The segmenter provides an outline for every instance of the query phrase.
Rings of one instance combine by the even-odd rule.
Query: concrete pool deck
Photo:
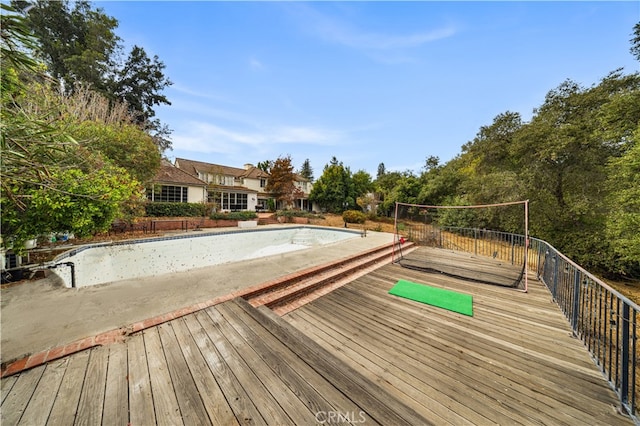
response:
[[[376,247],[392,243],[393,234],[369,231],[366,238],[353,238],[332,244],[250,260],[207,267],[154,277],[134,279],[76,289],[65,288],[53,278],[38,280],[1,290],[1,315],[0,324],[1,338],[0,355],[2,363],[112,330],[235,292],[298,271],[340,259]],[[284,225],[266,225],[276,227]]]

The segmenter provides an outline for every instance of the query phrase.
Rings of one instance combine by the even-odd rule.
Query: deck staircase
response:
[[[327,265],[323,265],[306,270],[301,274],[293,274],[270,285],[266,285],[243,294],[242,297],[255,307],[265,306],[271,309],[278,315],[283,315],[319,297],[344,284],[358,276],[391,262],[393,244],[390,243],[341,260]],[[409,243],[405,243],[404,249],[408,248]]]

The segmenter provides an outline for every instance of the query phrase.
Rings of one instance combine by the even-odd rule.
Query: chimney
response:
[[[246,163],[245,165],[244,163],[244,169],[246,170],[248,170],[254,167],[253,166],[251,163]]]

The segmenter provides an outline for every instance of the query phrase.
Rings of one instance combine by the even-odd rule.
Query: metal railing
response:
[[[640,307],[635,303],[581,267],[543,240],[530,237],[527,255],[527,269],[535,274],[549,290],[553,298],[569,322],[576,337],[581,339],[593,357],[594,361],[619,397],[621,407],[629,414],[636,424],[640,424],[637,414],[638,393],[640,389],[640,379],[637,368],[637,361],[640,357],[640,349],[637,344],[637,329]],[[521,266],[525,258],[525,237],[521,235],[480,229],[409,225],[400,232],[410,240],[420,244],[494,257]]]
[[[538,277],[545,285],[571,325],[574,335],[582,340],[605,377],[618,395],[622,406],[629,414],[636,424],[640,423],[637,414],[638,391],[640,390],[637,363],[638,356],[637,335],[638,314],[640,310],[638,305],[572,261],[548,243],[542,240],[531,238],[530,243],[529,269],[536,271]]]

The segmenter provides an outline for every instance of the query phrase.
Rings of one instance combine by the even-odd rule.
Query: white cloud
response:
[[[353,48],[372,50],[388,50],[418,47],[427,43],[448,37],[455,34],[454,28],[449,27],[412,34],[402,35],[393,35],[362,32],[356,29],[354,29],[330,25],[330,26],[321,28],[322,36],[327,39]]]
[[[264,69],[265,67],[263,63],[261,61],[254,57],[251,57],[249,60],[249,65],[252,70],[256,70],[256,71]]]
[[[312,127],[284,125],[261,129],[234,129],[203,122],[189,122],[185,128],[175,132],[172,140],[174,150],[208,153],[230,154],[244,151],[248,149],[266,152],[276,150],[277,146],[283,144],[325,145],[336,145],[342,138],[342,132]]]
[[[302,26],[324,40],[357,49],[370,50],[390,50],[415,48],[431,42],[450,37],[456,34],[456,29],[450,25],[440,27],[407,34],[385,34],[368,31],[319,12],[305,4],[297,4],[292,9],[297,19],[302,21]]]
[[[227,97],[219,94],[215,94],[209,93],[205,91],[194,89],[188,87],[174,82],[169,88],[168,90],[175,91],[181,94],[187,95],[190,97],[196,97],[205,99],[209,100],[220,101],[230,101]]]

